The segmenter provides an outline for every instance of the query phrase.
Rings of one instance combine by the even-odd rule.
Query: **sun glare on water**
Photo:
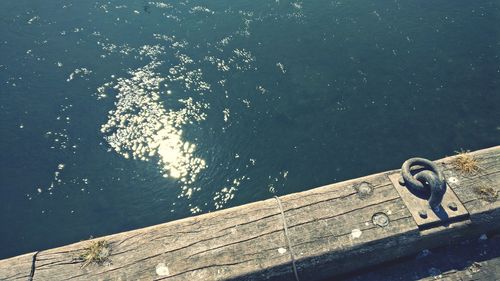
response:
[[[130,72],[131,78],[119,78],[114,88],[118,91],[115,109],[110,111],[108,115],[108,120],[101,128],[101,132],[105,134],[105,138],[114,151],[127,158],[131,158],[146,161],[159,158],[158,163],[165,177],[169,177],[187,185],[192,184],[196,179],[197,174],[206,167],[205,161],[195,156],[195,145],[183,140],[182,128],[185,124],[203,120],[206,116],[201,111],[203,104],[195,102],[190,98],[178,100],[184,106],[179,111],[167,110],[160,100],[160,85],[166,80],[154,71],[161,63],[154,61],[141,68]]]

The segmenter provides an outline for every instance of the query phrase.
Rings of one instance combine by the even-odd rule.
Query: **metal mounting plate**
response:
[[[427,229],[441,225],[445,225],[448,223],[467,219],[469,217],[469,213],[452,190],[448,184],[440,207],[437,212],[430,207],[427,200],[414,195],[408,188],[403,185],[401,185],[399,181],[401,177],[400,173],[389,175],[389,178],[412,215],[419,229]]]

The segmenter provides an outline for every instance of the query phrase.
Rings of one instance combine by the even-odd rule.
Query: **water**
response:
[[[461,148],[474,150],[499,144],[500,136],[500,3],[496,1],[282,1],[52,1],[4,0],[0,6],[0,166],[0,258],[61,245],[89,238],[164,222],[255,201],[399,167],[410,156],[441,158]]]

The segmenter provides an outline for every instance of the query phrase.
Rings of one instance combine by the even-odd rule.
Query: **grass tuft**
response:
[[[464,174],[473,174],[478,173],[481,169],[478,163],[477,159],[475,159],[469,152],[471,151],[466,151],[462,150],[456,152],[457,154],[455,158],[453,159],[451,163],[453,167],[459,171]]]
[[[100,265],[104,264],[108,259],[110,255],[110,247],[109,243],[104,240],[100,240],[96,241],[90,241],[88,247],[84,249],[82,254],[80,255],[80,259],[84,262],[80,268],[83,268],[92,263]]]
[[[482,184],[481,185],[474,187],[474,192],[479,195],[480,198],[486,201],[491,203],[496,202],[498,196],[498,192],[493,188]]]

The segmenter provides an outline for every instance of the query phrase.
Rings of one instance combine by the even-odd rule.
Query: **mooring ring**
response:
[[[440,205],[445,192],[446,192],[446,183],[444,175],[432,161],[422,158],[410,158],[403,163],[401,170],[401,174],[403,178],[405,186],[420,192],[425,192],[430,190],[429,204],[433,209],[437,209]],[[421,166],[425,169],[419,172],[413,176],[411,173],[411,168],[416,165]]]

